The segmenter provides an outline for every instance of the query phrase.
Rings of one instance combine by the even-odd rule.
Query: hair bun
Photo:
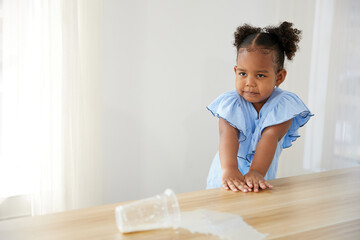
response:
[[[247,24],[243,24],[245,25],[240,26],[237,28],[235,33],[234,34],[235,40],[233,45],[238,49],[239,47],[243,42],[246,37],[250,35],[255,33],[259,33],[261,30],[262,29],[258,27],[254,27]]]
[[[301,38],[301,30],[292,27],[293,25],[292,23],[285,21],[284,21],[277,27],[269,26],[265,28],[266,32],[267,32],[274,35],[278,38],[280,45],[283,49],[287,58],[290,60],[294,57],[297,50],[299,49],[298,44]]]

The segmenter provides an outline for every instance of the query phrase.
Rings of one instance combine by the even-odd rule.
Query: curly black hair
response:
[[[285,54],[288,60],[292,60],[295,54],[298,49],[298,43],[301,38],[301,30],[292,27],[293,25],[292,23],[284,21],[277,27],[272,26],[268,26],[264,28],[254,27],[250,25],[246,24],[239,26],[234,34],[235,40],[234,45],[237,49],[237,54],[241,48],[251,48],[257,46],[267,49],[275,50],[277,53],[276,59],[274,60],[278,67],[278,70],[282,70],[284,66]]]

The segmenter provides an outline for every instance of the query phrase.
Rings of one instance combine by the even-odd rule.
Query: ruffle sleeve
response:
[[[246,141],[246,121],[242,102],[237,92],[235,91],[232,91],[224,93],[214,100],[211,104],[206,107],[215,117],[221,118],[227,121],[230,125],[239,130],[239,142]]]
[[[263,112],[264,117],[262,123],[258,125],[258,126],[254,133],[251,145],[251,151],[255,153],[256,146],[261,136],[262,131],[266,128],[270,126],[276,125],[287,121],[292,119],[292,122],[290,128],[283,138],[282,148],[286,148],[290,147],[295,140],[300,136],[298,133],[298,129],[306,124],[313,115],[310,111],[302,101],[296,94],[286,91],[282,91],[281,93],[274,97],[264,113]]]

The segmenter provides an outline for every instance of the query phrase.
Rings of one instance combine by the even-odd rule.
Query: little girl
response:
[[[306,123],[312,115],[308,109],[298,96],[293,93],[278,88],[285,79],[287,73],[284,67],[284,55],[291,61],[298,47],[301,31],[292,27],[293,23],[283,22],[277,27],[256,28],[246,24],[236,28],[234,45],[237,49],[237,64],[234,69],[236,75],[235,90],[222,94],[207,107],[213,115],[219,118],[219,125],[220,141],[219,150],[212,163],[207,180],[207,189],[222,187],[228,190],[247,192],[252,191],[257,192],[261,189],[273,188],[266,180],[274,179],[276,175],[278,160],[283,148],[289,148],[299,135],[297,130]]]

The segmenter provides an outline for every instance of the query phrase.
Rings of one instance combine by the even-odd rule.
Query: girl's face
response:
[[[280,85],[285,80],[286,72],[284,69],[277,72],[277,68],[276,63],[273,62],[274,52],[270,50],[255,49],[248,51],[244,48],[239,50],[237,64],[234,68],[236,75],[236,91],[246,100],[252,103],[258,113],[272,93],[275,87]]]

